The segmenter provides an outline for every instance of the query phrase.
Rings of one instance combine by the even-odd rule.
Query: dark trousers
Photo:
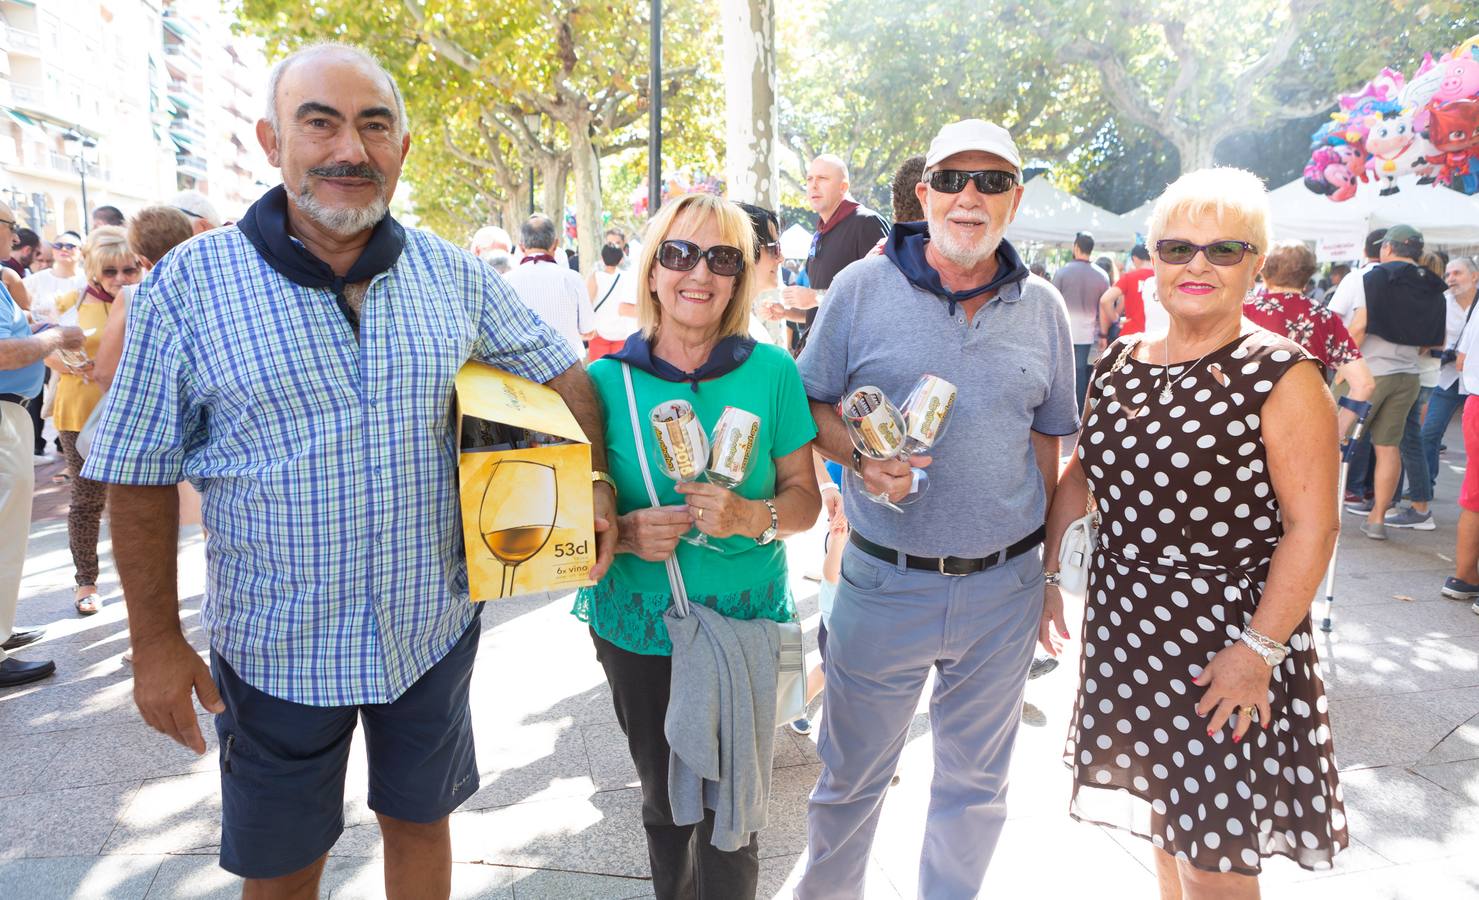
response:
[[[1423,416],[1434,388],[1423,387],[1408,414],[1399,448],[1402,461],[1402,468],[1391,506],[1395,507],[1405,491],[1413,502],[1427,503],[1433,499],[1433,478],[1430,472],[1422,436]]]
[[[674,824],[668,796],[669,747],[664,731],[671,676],[671,657],[634,654],[608,642],[591,632],[592,640],[610,686],[617,720],[628,740],[629,749],[641,783],[643,824],[646,832],[655,897],[664,900],[754,900],[758,881],[758,841],[753,833],[749,845],[735,852],[721,852],[711,845],[714,815],[708,810],[702,823],[681,826]]]
[[[45,384],[50,381],[51,370],[47,369],[44,373],[43,389],[26,404],[32,421],[34,433],[34,454],[39,455],[44,454],[46,444],[42,434],[43,422],[41,411],[44,402],[45,390]]]

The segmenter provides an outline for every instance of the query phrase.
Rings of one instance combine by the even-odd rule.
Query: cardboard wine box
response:
[[[557,391],[478,362],[468,362],[455,377],[458,412],[460,502],[471,601],[478,602],[549,591],[564,591],[592,583],[588,575],[595,562],[592,471],[589,441]]]

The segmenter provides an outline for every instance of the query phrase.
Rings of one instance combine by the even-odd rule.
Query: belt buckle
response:
[[[937,559],[937,569],[941,575],[953,577],[964,577],[973,573],[965,572],[952,572],[946,570],[945,565],[947,557],[941,557]]]

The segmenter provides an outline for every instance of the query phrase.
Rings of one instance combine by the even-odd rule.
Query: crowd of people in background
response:
[[[24,489],[5,493],[7,542],[25,558],[35,471],[63,459],[64,465],[51,476],[54,484],[71,486],[66,527],[75,583],[73,602],[78,616],[91,616],[100,611],[98,545],[107,487],[81,474],[101,404],[122,353],[129,296],[147,271],[173,247],[202,232],[225,225],[208,198],[196,191],[181,191],[160,204],[141,208],[130,219],[110,204],[93,209],[86,237],[68,229],[45,241],[33,229],[17,226],[7,209],[0,227],[12,231],[10,256],[4,261],[6,310],[0,312],[10,330],[5,340],[29,342],[28,354],[65,336],[81,335],[81,345],[63,344],[22,366],[0,366],[0,376],[27,390],[4,393],[26,418],[23,447],[6,446],[13,475],[25,467]],[[15,609],[23,567],[18,563],[0,572],[0,687],[27,684],[54,673],[54,660],[21,661],[7,654],[42,639],[45,629],[14,625]],[[183,485],[187,513],[194,491]]]

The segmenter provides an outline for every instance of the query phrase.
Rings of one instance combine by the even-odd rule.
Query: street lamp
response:
[[[96,163],[98,143],[91,137],[81,134],[74,127],[62,135],[66,154],[71,159],[75,171],[79,174],[81,187],[82,215],[84,234],[90,234],[90,216],[87,197],[86,176],[88,166]]]
[[[527,129],[537,140],[542,122],[540,114],[536,112],[524,114],[523,119]],[[529,203],[531,215],[536,211],[535,198],[535,167],[531,164],[529,168]]]

